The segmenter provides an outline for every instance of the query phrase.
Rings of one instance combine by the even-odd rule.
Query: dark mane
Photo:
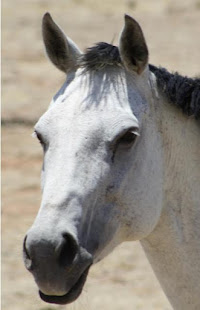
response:
[[[166,96],[169,101],[175,105],[181,108],[183,112],[189,116],[195,116],[196,119],[200,118],[200,78],[194,78],[194,79],[179,75],[177,72],[173,73],[169,73],[166,69],[162,68],[158,68],[152,65],[149,65],[149,70],[156,75],[158,87]],[[123,66],[120,55],[118,47],[108,43],[100,42],[94,46],[86,50],[86,51],[81,57],[79,61],[79,65],[87,70],[100,70],[103,68],[110,66]]]
[[[164,68],[158,68],[152,65],[149,65],[150,71],[156,75],[158,87],[166,96],[169,101],[175,105],[181,108],[184,113],[189,116],[195,116],[196,120],[200,118],[200,78],[187,78],[189,77],[179,75],[176,71],[174,74],[170,73]]]

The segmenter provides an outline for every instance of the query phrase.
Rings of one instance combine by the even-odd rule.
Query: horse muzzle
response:
[[[38,230],[34,229],[29,231],[24,240],[23,250],[24,262],[26,267],[33,275],[38,286],[41,299],[46,302],[58,304],[65,304],[75,301],[81,293],[89,271],[89,269],[93,262],[92,255],[84,248],[80,246],[72,234],[68,232],[64,232],[60,234],[57,232],[50,236],[45,232],[39,234]]]

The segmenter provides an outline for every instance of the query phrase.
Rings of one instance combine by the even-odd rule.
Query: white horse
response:
[[[53,63],[67,75],[66,81],[54,98],[49,108],[35,126],[35,134],[42,145],[44,152],[44,161],[42,171],[42,184],[43,196],[40,210],[33,225],[24,240],[24,258],[27,269],[32,273],[39,288],[41,298],[49,303],[66,304],[76,299],[82,291],[90,266],[103,258],[117,245],[126,240],[140,240],[146,254],[154,271],[174,309],[187,310],[200,310],[200,126],[197,119],[200,115],[200,79],[191,79],[168,73],[165,69],[157,68],[148,64],[148,51],[142,31],[138,23],[129,16],[125,15],[125,25],[120,37],[119,48],[105,43],[100,43],[83,54],[79,49],[61,30],[47,12],[43,20],[43,36],[48,56]]]

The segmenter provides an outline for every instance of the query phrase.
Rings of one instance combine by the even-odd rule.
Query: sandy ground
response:
[[[3,78],[2,103],[3,101],[2,116],[5,121],[2,131],[2,206],[2,310],[44,310],[59,309],[88,310],[119,310],[123,309],[170,310],[171,308],[158,283],[138,243],[125,243],[120,246],[106,259],[92,268],[82,296],[72,306],[54,306],[43,303],[38,297],[37,290],[31,275],[25,270],[22,260],[22,241],[26,231],[30,226],[37,212],[41,197],[39,183],[42,151],[36,140],[31,138],[32,128],[31,124],[45,111],[52,96],[61,85],[64,80],[63,74],[57,71],[45,58],[41,38],[41,17],[46,11],[50,11],[56,20],[73,40],[83,49],[99,41],[104,41],[117,43],[119,33],[123,24],[123,15],[125,11],[136,18],[140,23],[144,31],[149,46],[151,63],[164,66],[170,70],[193,76],[200,74],[199,58],[200,42],[199,38],[200,22],[200,0],[194,0],[187,1],[151,0],[102,1],[82,0],[71,1],[63,0],[55,1],[51,0],[4,0],[2,4],[3,11],[2,18],[3,30],[2,34]],[[26,124],[14,124],[13,119],[24,120]]]

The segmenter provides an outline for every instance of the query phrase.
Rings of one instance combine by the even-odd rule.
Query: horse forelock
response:
[[[79,63],[80,67],[84,67],[87,70],[99,70],[109,66],[122,66],[122,62],[120,56],[119,50],[117,46],[103,42],[99,42],[94,46],[90,48],[87,49],[85,53],[80,56]]]

